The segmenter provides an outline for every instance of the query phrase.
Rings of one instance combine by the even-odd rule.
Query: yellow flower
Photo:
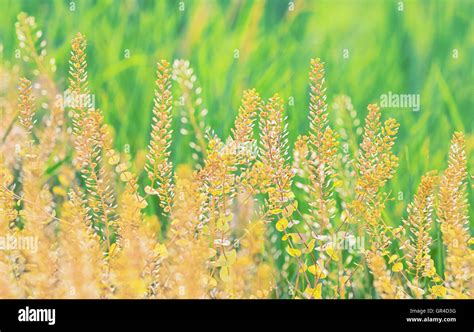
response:
[[[132,173],[131,173],[127,171],[124,172],[120,174],[120,179],[124,182],[129,182],[133,177]]]
[[[287,246],[286,249],[287,253],[291,256],[293,257],[297,257],[301,256],[302,253],[301,250]]]
[[[316,299],[321,299],[322,297],[322,285],[320,282],[315,288],[307,287],[304,292],[308,297]]]
[[[326,249],[326,252],[333,261],[337,262],[339,259],[339,257],[332,246],[328,246]]]
[[[390,264],[394,262],[398,257],[398,255],[392,255],[390,258],[388,263]]]
[[[444,286],[440,285],[436,285],[431,287],[431,293],[437,297],[439,297],[444,298],[446,295],[446,288]]]
[[[276,224],[276,229],[281,232],[285,230],[288,226],[288,220],[285,218],[281,218]]]
[[[220,271],[219,275],[221,280],[224,282],[228,282],[230,279],[230,271],[228,267],[224,266],[223,266]]]
[[[321,268],[316,264],[314,264],[310,266],[309,265],[308,270],[309,272],[319,278],[323,278],[322,279],[326,278],[326,275]]]
[[[168,256],[168,252],[167,247],[163,244],[157,244],[155,247],[155,253],[161,257],[162,258],[167,258]]]
[[[403,269],[404,268],[402,263],[400,262],[398,262],[392,266],[392,271],[395,272],[401,272]]]

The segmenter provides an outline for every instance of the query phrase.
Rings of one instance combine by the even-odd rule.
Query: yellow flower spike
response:
[[[287,219],[285,218],[281,218],[276,224],[276,229],[281,232],[282,232],[287,228],[289,223]]]

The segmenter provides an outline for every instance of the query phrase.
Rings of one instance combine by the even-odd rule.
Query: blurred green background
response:
[[[244,89],[255,88],[266,98],[277,92],[287,101],[294,99],[287,107],[291,143],[307,130],[308,96],[308,73],[310,57],[319,57],[326,62],[327,90],[329,105],[338,93],[350,96],[361,121],[365,115],[367,103],[380,102],[380,96],[387,92],[421,95],[421,110],[417,113],[409,109],[391,108],[384,109],[384,118],[394,117],[402,124],[395,150],[401,159],[398,173],[389,185],[394,197],[404,202],[400,204],[388,204],[388,214],[395,224],[402,218],[423,173],[433,169],[443,170],[446,166],[450,138],[455,129],[467,133],[469,168],[474,170],[474,118],[473,114],[474,70],[474,1],[466,0],[442,1],[336,1],[332,0],[304,1],[225,1],[207,0],[159,1],[131,0],[33,1],[1,0],[0,41],[4,46],[4,57],[13,61],[17,45],[14,23],[19,12],[24,11],[35,17],[48,42],[47,50],[57,61],[56,81],[65,89],[66,83],[70,41],[79,30],[89,39],[89,72],[91,87],[96,96],[96,102],[105,114],[107,122],[115,127],[117,147],[129,144],[133,155],[146,147],[149,135],[156,62],[160,59],[188,58],[202,88],[203,107],[208,109],[207,123],[221,138],[228,135]],[[174,162],[189,161],[190,148],[178,138],[173,142]],[[178,116],[175,122],[176,137],[180,126]],[[470,198],[474,197],[470,186]]]

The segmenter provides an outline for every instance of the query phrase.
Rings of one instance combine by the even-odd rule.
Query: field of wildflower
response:
[[[245,299],[459,299],[474,298],[472,218],[474,211],[474,95],[474,30],[472,1],[263,1],[184,0],[180,1],[23,1],[1,0],[0,33],[0,298],[174,299],[178,298]]]

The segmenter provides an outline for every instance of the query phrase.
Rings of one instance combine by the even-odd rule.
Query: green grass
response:
[[[444,1],[404,1],[404,11],[398,11],[399,1],[295,1],[295,11],[288,11],[288,1],[245,1],[185,0],[185,11],[179,11],[179,1],[138,1],[87,0],[75,2],[76,10],[70,11],[70,1],[26,1],[0,0],[2,15],[0,22],[0,41],[4,46],[4,59],[13,59],[17,46],[14,25],[18,12],[25,11],[35,16],[49,43],[48,51],[58,62],[57,81],[65,88],[70,42],[77,31],[84,33],[89,41],[89,72],[91,87],[96,96],[96,101],[116,131],[116,144],[119,148],[129,143],[133,154],[145,148],[148,141],[156,63],[159,59],[185,58],[190,60],[202,89],[203,104],[208,110],[207,123],[221,138],[228,135],[244,89],[255,87],[266,98],[277,92],[286,99],[294,98],[294,105],[287,107],[291,143],[307,130],[309,61],[311,57],[321,57],[326,63],[327,89],[329,104],[335,95],[344,93],[350,96],[361,120],[366,115],[366,104],[379,101],[381,93],[421,93],[421,109],[418,113],[407,109],[384,109],[385,117],[395,117],[401,124],[396,150],[400,158],[398,173],[389,185],[395,199],[402,196],[402,202],[389,202],[386,214],[393,223],[399,223],[423,173],[433,169],[443,170],[446,166],[450,138],[454,130],[464,131],[467,136],[469,170],[474,169],[473,65],[474,53],[474,2],[466,0]],[[191,149],[179,138],[173,145],[175,163],[187,162]],[[175,133],[179,133],[179,120],[176,116]],[[344,49],[349,51],[349,58],[343,58]],[[455,48],[459,55],[457,59],[452,56]],[[235,50],[239,50],[239,58],[234,58]],[[130,52],[130,58],[124,57],[126,50]],[[473,204],[469,215],[474,215]],[[474,197],[470,187],[470,198]]]

